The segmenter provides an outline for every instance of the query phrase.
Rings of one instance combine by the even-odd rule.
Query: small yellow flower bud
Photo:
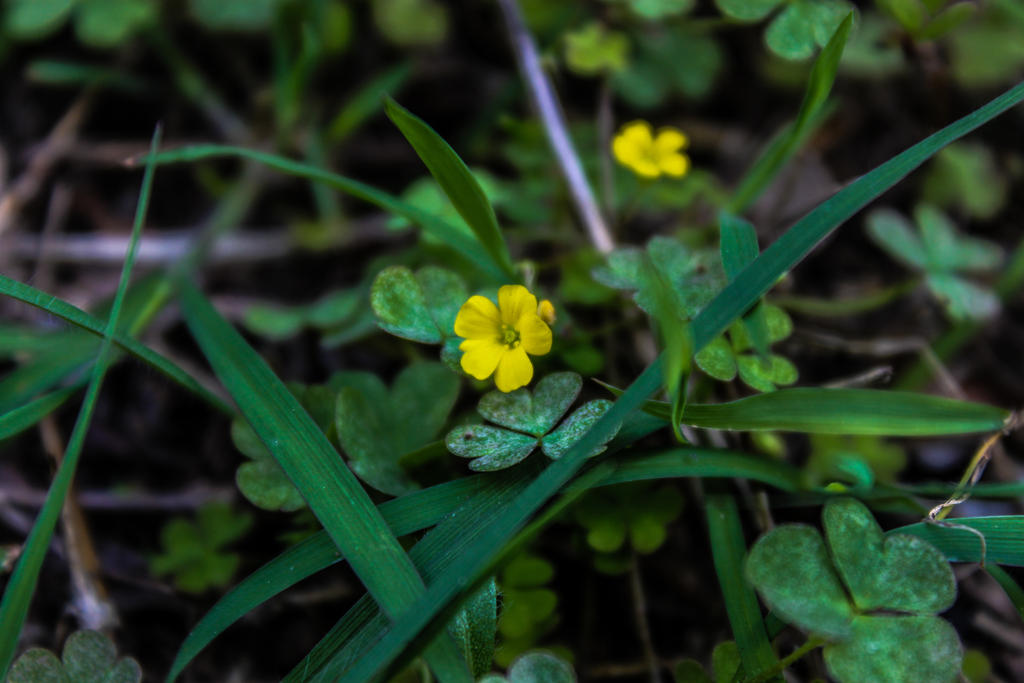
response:
[[[553,324],[556,319],[556,311],[550,300],[544,299],[538,304],[537,315],[545,322],[549,325]]]

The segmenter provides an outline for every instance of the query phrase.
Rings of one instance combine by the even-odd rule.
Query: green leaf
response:
[[[684,659],[677,664],[673,672],[675,683],[714,683],[705,671],[702,665],[697,660],[691,659]]]
[[[371,305],[382,329],[397,336],[424,343],[437,344],[454,335],[454,321],[460,307],[469,297],[462,279],[450,271],[429,265],[414,273],[404,266],[392,266],[381,271],[375,279],[371,291]]]
[[[539,437],[551,430],[576,399],[582,387],[582,377],[575,372],[560,372],[547,375],[538,382],[532,396],[526,388],[507,393],[498,391],[492,391],[484,395],[479,402],[478,411],[487,420],[509,428]]]
[[[484,676],[490,670],[493,657],[497,627],[497,585],[493,577],[473,596],[468,601],[452,622],[451,629],[462,647],[463,653],[474,677]]]
[[[196,525],[182,518],[176,518],[164,526],[161,532],[162,553],[152,558],[150,562],[151,571],[158,576],[173,574],[175,585],[182,591],[200,593],[210,588],[224,586],[229,583],[240,561],[239,554],[223,552],[223,547],[240,537],[252,526],[252,515],[235,513],[228,504],[214,501],[198,508]]]
[[[820,534],[815,528],[806,525],[788,524],[776,528],[762,536],[751,548],[746,565],[746,576],[773,610],[786,621],[814,634],[841,639],[851,636],[851,621],[854,615]]]
[[[62,663],[52,652],[39,648],[30,648],[13,664],[6,683],[67,683],[67,678],[64,673]]]
[[[902,262],[907,266],[921,270],[925,270],[927,266],[924,243],[912,227],[909,221],[896,211],[882,208],[873,210],[869,213],[866,220],[869,236],[892,257]]]
[[[693,9],[696,0],[626,0],[631,10],[640,17],[651,20],[657,20],[665,17],[683,14]]]
[[[567,662],[551,653],[540,651],[523,654],[509,666],[507,678],[509,683],[575,683],[576,677],[571,666]]]
[[[447,435],[445,441],[447,448],[458,457],[471,458],[470,469],[480,472],[504,469],[520,462],[533,452],[538,442],[538,438],[488,425],[467,425],[453,429]]]
[[[615,73],[626,67],[629,49],[629,41],[625,34],[615,31],[610,32],[599,22],[594,21],[575,31],[567,32],[564,37],[565,43],[565,58],[567,66],[578,75],[587,76],[595,76]]]
[[[143,674],[138,664],[133,658],[117,659],[117,652],[113,643],[104,634],[91,630],[81,630],[70,635],[64,645],[62,659],[43,649],[35,648],[28,650],[15,662],[7,679],[11,683],[139,683]]]
[[[736,357],[731,346],[724,336],[718,336],[695,355],[694,359],[697,365],[709,375],[714,378],[723,381],[730,381],[735,378],[737,371]]]
[[[268,510],[278,510],[288,512],[298,510],[305,506],[305,502],[301,495],[281,468],[268,452],[267,457],[241,464],[236,471],[235,482],[242,494],[252,503],[258,507]]]
[[[75,16],[75,29],[78,39],[85,45],[101,48],[111,48],[120,45],[148,24],[156,19],[158,7],[148,0],[89,0],[78,4]]]
[[[864,612],[881,609],[922,614],[942,612],[952,605],[956,596],[956,580],[945,556],[936,548],[920,538],[904,534],[885,535],[865,505],[853,498],[831,499],[823,511],[823,523],[834,563],[858,609]]]
[[[787,359],[781,356],[773,354],[766,359],[747,355],[737,356],[737,364],[740,378],[748,385],[762,392],[768,392],[775,391],[777,385],[787,385],[795,383],[798,378],[798,372],[794,365]]]
[[[378,29],[390,42],[402,47],[426,47],[440,45],[445,39],[448,32],[448,12],[445,6],[435,0],[372,0],[373,19]]]
[[[785,59],[798,60],[806,59],[812,55],[816,47],[825,45],[851,10],[851,5],[843,0],[792,0],[788,5],[773,21],[765,32],[765,41],[769,49],[777,55]]]
[[[961,235],[951,220],[942,212],[930,204],[923,203],[915,206],[914,217],[919,226],[926,250],[928,271],[991,271],[1001,264],[1003,257],[1002,249],[992,242]]]
[[[22,406],[0,415],[0,441],[15,435],[35,425],[44,417],[52,413],[81,388],[81,383],[45,395]]]
[[[932,18],[916,36],[917,40],[934,40],[952,31],[976,14],[977,6],[970,2],[956,2]]]
[[[998,313],[1001,307],[999,298],[990,290],[955,275],[944,273],[936,273],[927,275],[926,283],[936,298],[942,302],[950,316],[956,320],[981,320],[990,319]]]
[[[5,5],[6,12],[4,26],[6,33],[17,39],[36,39],[44,37],[61,27],[71,12],[75,0],[9,0]]]
[[[783,2],[783,0],[715,0],[718,7],[723,13],[732,18],[746,22],[755,22],[764,18]]]
[[[963,652],[957,633],[947,621],[933,616],[857,616],[852,623],[852,638],[824,646],[824,657],[829,670],[842,682],[870,681],[880,683],[902,683],[906,681],[954,681],[960,669]]]
[[[877,0],[878,7],[897,21],[908,33],[915,34],[922,28],[926,21],[926,9],[919,0]]]
[[[735,641],[725,641],[716,645],[712,653],[712,667],[715,677],[715,683],[732,683],[740,669],[741,665],[741,660],[739,650]]]
[[[723,210],[719,215],[719,222],[721,243],[720,248],[723,265],[728,281],[735,278],[746,266],[756,258],[759,252],[757,234],[753,225],[747,221]],[[765,314],[762,306],[758,305],[743,318],[742,327],[747,331],[751,343],[761,356],[766,356],[770,342]]]
[[[409,142],[455,207],[495,262],[500,264],[511,282],[518,280],[492,207],[481,187],[468,168],[451,147],[428,125],[389,97],[385,99],[385,111]]]
[[[552,459],[558,459],[589,430],[598,419],[608,411],[612,405],[610,401],[598,399],[586,403],[575,411],[555,430],[541,439],[541,445],[545,454]],[[604,451],[607,443],[616,433],[612,432],[604,443],[597,444],[587,457],[592,457]]]

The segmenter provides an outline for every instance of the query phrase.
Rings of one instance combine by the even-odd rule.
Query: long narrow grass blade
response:
[[[999,431],[1008,416],[1009,412],[989,405],[917,393],[866,389],[795,388],[779,390],[719,404],[688,404],[682,418],[684,424],[705,428],[745,431],[789,431],[820,434],[877,435],[886,436],[934,436]],[[672,407],[669,402],[647,401],[643,410],[664,420],[670,419]]]
[[[47,294],[31,286],[0,275],[0,295],[8,296],[45,311],[97,336],[103,336],[106,325],[102,320],[52,295]],[[212,406],[227,414],[233,414],[234,410],[222,400],[201,386],[196,380],[170,360],[155,352],[126,334],[117,331],[112,337],[114,343],[120,348],[164,374],[172,380],[202,398]]]
[[[985,571],[997,582],[1004,591],[1016,609],[1020,617],[1024,620],[1024,591],[1014,578],[999,565],[989,564],[984,567]]]
[[[745,678],[750,679],[770,670],[778,663],[768,638],[757,597],[744,575],[743,564],[747,549],[735,500],[730,494],[718,492],[709,492],[704,503],[714,563],[734,638],[740,653]]]
[[[190,146],[158,154],[154,160],[159,164],[184,163],[219,157],[238,157],[250,159],[287,174],[322,183],[363,200],[391,213],[401,216],[418,225],[467,258],[469,262],[479,268],[496,283],[508,282],[508,276],[502,264],[496,262],[478,240],[444,220],[421,210],[387,193],[364,183],[332,173],[323,169],[286,158],[245,148],[216,144]],[[144,157],[137,162],[145,162]]]
[[[61,406],[68,398],[79,390],[82,386],[76,385],[52,392],[12,410],[0,416],[0,440],[8,438],[32,426]]]
[[[953,562],[981,562],[1013,566],[1024,566],[1024,516],[992,516],[973,518],[953,518],[941,523],[922,522],[893,529],[887,533],[906,533],[922,538],[938,548]]]
[[[98,356],[83,403],[63,457],[41,510],[23,547],[23,551],[7,585],[0,603],[0,679],[5,678],[13,658],[19,635],[38,581],[38,575],[76,470],[85,436],[90,424],[104,376],[112,358],[112,341],[128,286],[148,205],[155,168],[155,164],[148,164],[144,176],[135,215],[132,233],[119,284]],[[156,153],[162,131],[158,125],[151,141],[150,154]]]
[[[500,230],[494,210],[479,183],[457,153],[425,122],[407,110],[390,97],[385,97],[385,110],[388,116],[403,134],[458,212],[473,231],[494,262],[500,264],[510,281],[517,281],[518,277],[512,264],[507,246]]]
[[[412,604],[423,591],[422,579],[359,483],[321,430],[261,358],[190,282],[182,280],[180,287],[182,312],[193,336],[246,419],[299,491],[370,593],[387,614],[393,617]],[[441,680],[469,680],[469,674],[453,640],[443,639],[430,663]]]
[[[797,491],[803,488],[803,476],[801,471],[787,463],[760,456],[715,449],[689,448],[680,448],[671,450],[631,457],[615,463],[615,470],[598,485],[603,486],[634,481],[687,477],[700,478],[743,478],[761,482],[784,491]]]

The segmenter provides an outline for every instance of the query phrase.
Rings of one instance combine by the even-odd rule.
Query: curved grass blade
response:
[[[999,565],[989,564],[983,568],[1000,586],[1004,591],[1016,609],[1020,617],[1024,620],[1024,591],[1014,578]]]
[[[424,589],[422,579],[360,484],[318,426],[261,358],[187,279],[179,284],[182,312],[191,332],[216,373],[237,403],[242,414],[294,484],[368,590],[389,617],[394,617],[414,602]],[[427,657],[440,680],[463,681],[471,679],[454,639],[442,638]]]
[[[476,266],[495,283],[508,283],[508,276],[503,265],[494,260],[478,240],[444,220],[421,210],[387,193],[364,183],[332,173],[323,169],[286,158],[254,150],[226,145],[211,144],[190,146],[158,154],[155,158],[156,164],[187,163],[211,158],[234,157],[250,159],[287,174],[324,184],[356,197],[417,224],[466,257],[470,263]],[[142,157],[130,163],[144,163],[146,158]]]
[[[106,325],[102,320],[54,296],[45,293],[31,286],[0,275],[0,295],[5,295],[45,311],[94,335],[103,336]],[[130,336],[118,331],[110,337],[117,346],[159,371],[183,387],[194,393],[219,410],[230,415],[236,412],[222,400],[204,388],[188,374],[167,358],[153,351]],[[156,300],[149,303],[151,308],[158,306],[160,297],[155,296]],[[140,315],[140,319],[145,319],[145,315]]]
[[[519,279],[511,262],[508,249],[500,230],[494,210],[475,177],[455,151],[427,124],[389,97],[385,95],[385,110],[388,116],[403,134],[458,212],[474,232],[495,263],[502,267],[510,281],[515,282]]]
[[[31,427],[61,406],[69,398],[81,388],[81,383],[52,392],[19,407],[0,415],[0,440],[8,438],[22,431]]]
[[[691,323],[695,351],[699,351],[764,294],[787,271],[842,222],[920,165],[941,148],[998,115],[1024,99],[1024,87],[1022,83],[956,122],[920,142],[852,183],[813,210],[765,250],[710,302]],[[468,577],[479,577],[501,551],[502,547],[537,509],[574,475],[593,448],[612,433],[616,426],[658,388],[662,372],[660,357],[642,373],[604,416],[563,456],[548,467],[519,498],[505,510],[505,514],[489,526],[486,533],[473,551],[458,559],[427,591],[426,595],[392,625],[391,630],[366,653],[344,680],[364,681],[388,666],[424,627],[462,591]]]
[[[834,34],[815,60],[809,78],[803,99],[795,121],[784,128],[768,145],[744,177],[729,204],[729,212],[740,214],[755,201],[821,121],[824,105],[833,85],[840,59],[852,26],[853,16],[852,11],[837,28]]]
[[[888,436],[932,436],[999,431],[1008,416],[1009,412],[988,405],[917,393],[866,389],[795,388],[778,390],[720,404],[689,404],[682,417],[684,423],[695,427],[743,431],[789,431],[822,434],[873,435]],[[671,419],[671,403],[647,400],[644,410],[650,414],[666,420]]]
[[[86,433],[89,427],[106,371],[113,358],[113,335],[116,329],[133,267],[149,201],[155,169],[155,164],[148,164],[145,171],[134,220],[133,228],[119,283],[96,362],[94,366],[84,400],[60,465],[55,475],[45,501],[24,545],[23,550],[0,601],[0,679],[6,677],[31,600],[37,586],[38,576],[77,467]],[[158,148],[162,130],[158,125],[152,137],[150,149],[151,156]]]
[[[921,522],[889,530],[888,534],[905,533],[920,537],[937,547],[953,562],[982,562],[1012,566],[1024,566],[1024,516],[991,516],[971,518],[954,518],[942,523]],[[975,532],[980,532],[984,537],[984,549],[980,536]]]
[[[800,470],[784,462],[770,459],[766,457],[716,449],[690,448],[678,448],[672,450],[632,457],[615,463],[615,470],[597,486],[604,486],[641,480],[676,478],[741,478],[759,481],[784,491],[792,492],[803,489],[803,476]]]

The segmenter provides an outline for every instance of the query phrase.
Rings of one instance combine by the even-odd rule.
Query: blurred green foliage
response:
[[[167,523],[161,531],[160,538],[163,552],[150,558],[150,569],[155,576],[171,575],[175,585],[181,591],[192,593],[201,593],[211,588],[226,586],[232,579],[241,561],[240,556],[236,553],[224,551],[224,547],[242,537],[253,524],[252,514],[235,512],[227,503],[209,502],[198,509],[195,523],[183,518],[176,518]]]
[[[41,648],[32,648],[26,651],[15,661],[6,680],[10,683],[139,683],[142,678],[142,672],[137,661],[130,657],[118,658],[116,647],[106,635],[94,630],[81,630],[71,634],[66,641],[60,658],[49,651]]]

